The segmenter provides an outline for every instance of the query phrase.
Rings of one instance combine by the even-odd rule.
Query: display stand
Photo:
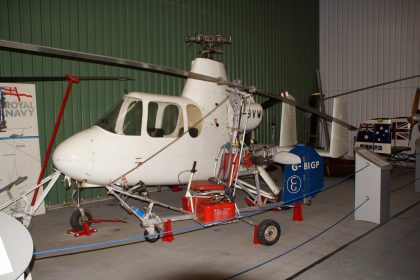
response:
[[[369,201],[367,203],[355,211],[355,220],[361,220],[381,224],[385,223],[389,218],[389,211],[390,203],[389,196],[390,172],[392,168],[391,164],[384,160],[376,154],[363,148],[356,148],[356,171],[361,170],[356,172],[355,189],[355,207],[361,205],[368,197]]]

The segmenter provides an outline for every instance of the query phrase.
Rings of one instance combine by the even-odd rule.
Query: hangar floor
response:
[[[256,223],[270,217],[280,222],[282,235],[278,243],[270,247],[253,244],[253,227],[243,222],[187,231],[175,235],[175,240],[171,243],[159,241],[153,244],[138,239],[97,247],[91,247],[38,255],[34,259],[31,270],[33,279],[220,279],[401,279],[420,279],[420,194],[413,191],[414,170],[394,169],[392,173],[391,192],[391,220],[382,226],[362,221],[354,221],[353,214],[311,241],[307,242],[354,210],[354,179],[350,179],[339,185],[319,194],[313,201],[312,205],[303,207],[304,222],[292,222],[293,210],[276,212],[272,211],[253,217]],[[100,223],[93,226],[99,231],[88,237],[74,237],[66,233],[72,208],[65,208],[48,211],[46,215],[34,217],[31,231],[34,241],[36,252],[135,237],[143,234],[135,218],[129,215],[112,199],[83,205],[91,210],[96,219],[124,219],[128,223]],[[152,198],[171,204],[180,206],[183,192],[162,191],[151,194]],[[172,230],[182,229],[196,224],[190,221],[172,223]],[[327,177],[324,186],[330,186],[343,179]],[[159,214],[170,214],[167,209],[157,208]],[[303,243],[295,250],[291,250]]]

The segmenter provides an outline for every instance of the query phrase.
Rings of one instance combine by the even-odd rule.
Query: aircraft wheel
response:
[[[70,217],[70,224],[73,229],[77,231],[81,231],[83,229],[83,225],[84,221],[82,215],[82,214],[79,208],[78,208],[76,209],[75,209]],[[87,218],[87,220],[92,220],[92,215],[89,210],[85,209],[84,210],[85,214]]]
[[[259,241],[262,245],[269,246],[274,245],[279,239],[281,234],[281,230],[279,225],[276,221],[269,219],[263,221],[258,225],[257,230],[257,237]]]
[[[148,236],[149,234],[148,230],[146,228],[144,232],[145,240],[149,242],[149,243],[153,243],[159,240],[160,238],[160,231],[158,227],[156,226],[155,225],[154,231],[155,232],[151,234],[154,236]]]

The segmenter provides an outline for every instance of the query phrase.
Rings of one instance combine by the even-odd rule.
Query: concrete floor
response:
[[[32,264],[32,279],[225,279],[236,276],[232,279],[420,279],[420,193],[415,193],[413,183],[399,190],[391,192],[391,220],[383,226],[361,221],[355,221],[352,215],[319,237],[289,253],[288,251],[316,235],[342,218],[354,209],[354,178],[319,194],[310,205],[303,208],[304,222],[292,222],[293,211],[268,212],[252,218],[256,223],[268,218],[279,221],[282,231],[282,235],[278,243],[270,247],[259,245],[253,245],[253,227],[243,222],[184,232],[175,236],[175,240],[171,243],[159,241],[153,244],[146,242],[141,238],[105,246],[87,248],[37,255]],[[135,218],[123,210],[115,200],[111,199],[86,205],[97,219],[123,219],[128,223],[103,223],[92,225],[99,231],[88,237],[74,237],[66,233],[72,208],[66,208],[48,211],[46,215],[34,217],[31,232],[34,242],[36,252],[142,236],[143,232]],[[394,169],[392,173],[391,191],[415,179],[414,171],[407,173],[408,169]],[[179,192],[165,191],[151,194],[152,198],[180,207],[183,193]],[[191,221],[172,223],[173,231],[198,224]],[[329,186],[341,180],[341,178],[326,178],[325,186]],[[157,213],[164,216],[173,212],[156,207]],[[131,204],[139,204],[135,200]]]

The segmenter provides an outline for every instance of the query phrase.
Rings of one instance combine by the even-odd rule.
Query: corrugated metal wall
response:
[[[343,0],[320,0],[320,65],[323,89],[328,96],[371,85],[420,74],[420,0],[378,0],[374,1],[356,0],[351,1]],[[346,97],[349,110],[349,120],[354,126],[358,126],[361,121],[378,117],[393,117],[408,116],[411,112],[411,108],[416,89],[420,84],[420,78],[404,81],[353,94]]]
[[[233,45],[226,47],[222,60],[226,63],[228,74],[231,79],[241,79],[243,83],[274,92],[289,91],[297,96],[297,100],[306,101],[307,95],[316,90],[315,71],[318,67],[318,1],[234,0],[229,1],[217,0],[168,0],[164,1],[148,0],[123,0],[119,1],[103,0],[19,0],[1,0],[0,5],[0,38],[10,40],[137,60],[189,70],[190,63],[197,53],[195,47],[187,48],[183,38],[199,31],[212,34],[218,32],[233,36]],[[80,130],[88,127],[118,99],[123,95],[123,89],[179,95],[185,82],[181,79],[145,72],[73,61],[14,53],[2,50],[0,54],[0,76],[63,75],[67,73],[82,76],[92,75],[129,76],[136,79],[131,82],[83,82],[74,86],[58,137],[59,142]],[[38,100],[41,154],[44,154],[65,90],[66,82],[44,82],[36,84]],[[257,136],[261,142],[271,142],[271,123],[273,119],[279,124],[280,110],[278,106],[267,111],[263,125],[258,129]],[[69,194],[59,185],[49,195],[47,204],[59,204],[69,201]],[[85,199],[102,196],[104,192],[89,190],[84,192]],[[298,121],[301,125],[304,117],[300,113]],[[304,135],[301,128],[298,135]],[[279,139],[277,131],[274,139]]]

